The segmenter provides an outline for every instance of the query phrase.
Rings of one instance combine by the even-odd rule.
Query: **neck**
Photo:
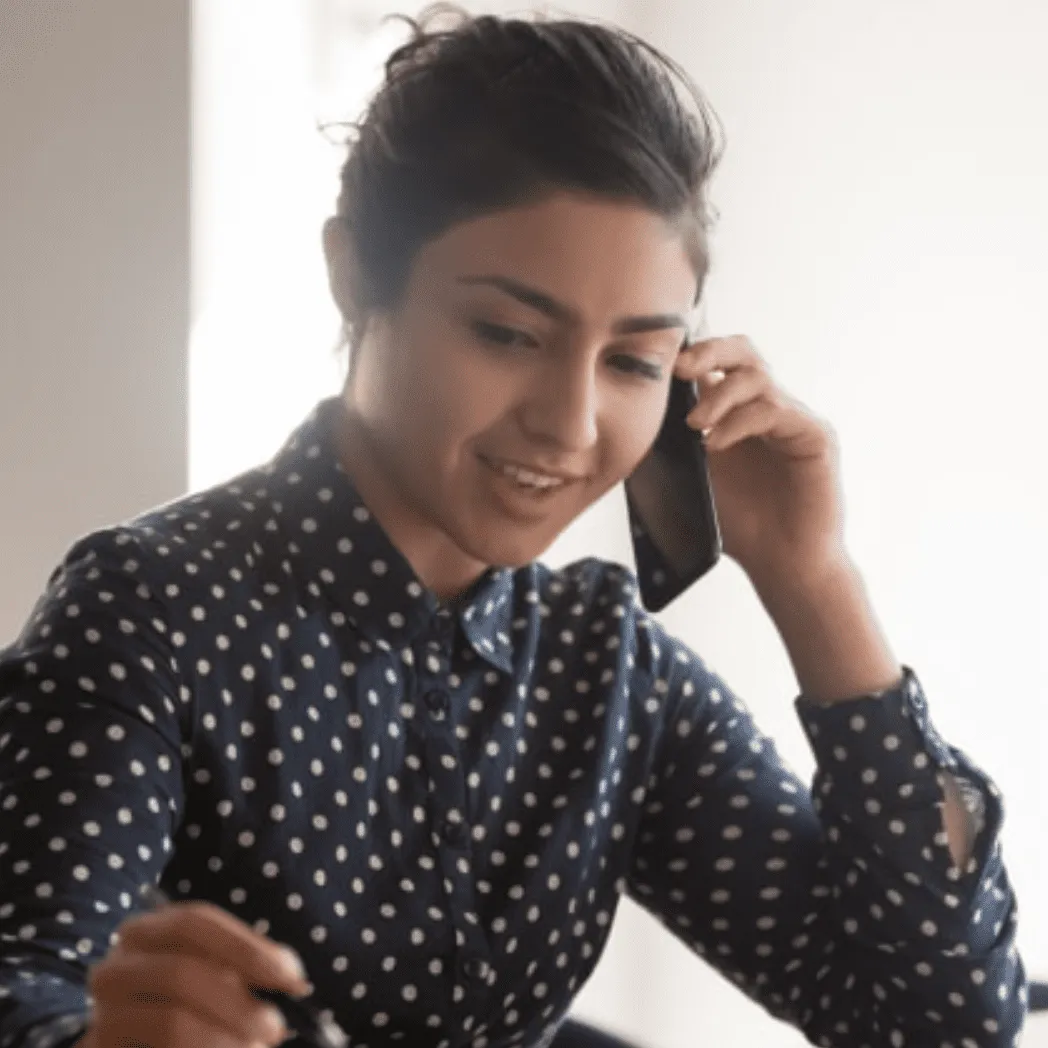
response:
[[[419,581],[441,601],[447,602],[464,593],[490,567],[461,550],[449,536],[397,487],[394,471],[383,460],[380,448],[360,415],[345,400],[338,415],[335,443],[340,464],[352,481],[371,514],[375,518],[400,554],[407,560]]]

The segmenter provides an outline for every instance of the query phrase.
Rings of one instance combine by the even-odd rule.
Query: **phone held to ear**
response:
[[[625,483],[633,546],[642,603],[648,611],[659,612],[715,566],[723,550],[702,435],[687,424],[687,416],[698,402],[696,384],[673,377],[665,418],[652,448]]]

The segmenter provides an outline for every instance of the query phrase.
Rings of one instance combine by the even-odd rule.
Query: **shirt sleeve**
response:
[[[908,667],[899,686],[880,694],[820,707],[799,697],[795,704],[818,763],[811,793],[797,778],[730,688],[687,648],[672,646],[671,667],[654,688],[667,694],[667,715],[637,834],[628,892],[681,940],[772,1014],[795,1025],[815,1044],[826,1046],[1000,1046],[1017,1044],[1025,1013],[1026,980],[1015,945],[1016,904],[1000,854],[1002,806],[998,788],[962,752],[946,745],[933,728],[918,680]],[[942,817],[944,775],[952,771],[982,802],[971,858],[963,869],[953,866]]]
[[[129,914],[142,884],[156,883],[172,849],[172,835],[183,806],[181,709],[189,698],[176,687],[176,638],[169,637],[160,604],[144,580],[142,556],[129,532],[103,532],[76,544],[55,574],[19,638],[0,654],[0,1047],[42,1048],[69,1040],[88,1013],[87,970],[107,953],[116,927]]]

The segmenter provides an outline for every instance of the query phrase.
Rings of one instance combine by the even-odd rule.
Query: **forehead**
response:
[[[531,203],[491,213],[459,223],[425,246],[416,260],[417,276],[432,288],[449,288],[464,274],[500,275],[536,287],[595,320],[612,315],[689,311],[695,298],[697,276],[681,230],[640,204],[561,192]]]

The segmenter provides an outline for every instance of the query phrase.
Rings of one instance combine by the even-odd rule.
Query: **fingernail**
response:
[[[297,979],[304,982],[306,979],[306,973],[304,965],[297,952],[288,947],[281,947],[282,965],[287,972]]]
[[[286,1035],[287,1031],[286,1024],[282,1015],[279,1010],[272,1006],[267,1005],[263,1008],[262,1013],[264,1018],[264,1022],[267,1028],[267,1032],[276,1038]]]

